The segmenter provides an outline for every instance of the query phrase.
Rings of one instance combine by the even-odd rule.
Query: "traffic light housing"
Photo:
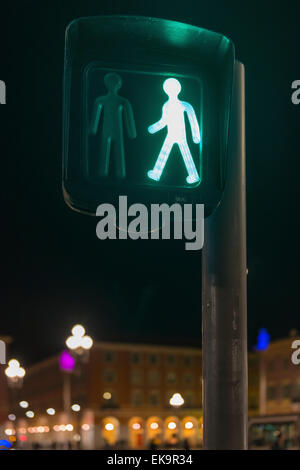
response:
[[[231,41],[222,35],[196,27],[172,21],[154,18],[119,16],[105,16],[75,19],[68,27],[66,34],[64,78],[63,171],[63,189],[65,202],[76,210],[94,215],[99,204],[106,203],[118,204],[119,195],[127,195],[129,204],[138,202],[147,205],[154,203],[200,203],[205,205],[206,215],[210,214],[220,202],[225,184],[230,111],[233,81],[234,57],[234,47]]]

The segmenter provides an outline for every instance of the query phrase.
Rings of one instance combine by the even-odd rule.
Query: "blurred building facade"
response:
[[[60,448],[72,447],[91,448],[117,447],[122,448],[146,448],[152,443],[174,446],[178,442],[188,441],[191,447],[202,446],[202,353],[200,348],[179,347],[105,342],[97,342],[88,353],[76,359],[76,366],[73,372],[60,371],[58,355],[27,368],[22,388],[15,390],[8,401],[7,385],[3,373],[0,379],[1,408],[2,418],[8,413],[17,415],[16,423],[6,422],[5,426],[13,433],[16,428],[25,445],[34,443],[48,446],[55,445]],[[262,426],[270,427],[269,418],[291,414],[300,417],[300,367],[292,363],[292,343],[300,336],[271,342],[265,351],[253,351],[248,354],[249,417],[255,421],[261,432]],[[170,405],[170,398],[178,393],[184,398],[184,405],[176,407]],[[22,401],[28,402],[28,407],[23,409],[18,405]]]
[[[249,447],[252,449],[289,449],[294,450],[300,448],[300,364],[293,363],[292,357],[295,350],[291,348],[295,340],[300,346],[300,338],[293,334],[291,337],[279,340],[272,341],[265,349],[255,352],[259,363],[259,413],[256,415],[249,416]]]
[[[259,410],[261,415],[271,415],[295,413],[300,413],[300,365],[296,365],[292,363],[292,343],[296,340],[300,341],[300,336],[291,336],[291,337],[271,342],[267,349],[258,353],[260,357],[260,375],[259,373],[260,403]]]
[[[248,352],[248,415],[250,416],[257,415],[259,412],[259,356],[257,352]]]
[[[0,426],[6,420],[10,409],[8,385],[4,371],[5,371],[8,353],[7,348],[11,342],[11,338],[6,336],[0,336],[1,359],[0,364]]]
[[[59,446],[68,443],[73,447],[79,440],[82,448],[102,448],[106,446],[122,446],[134,448],[144,448],[155,442],[173,445],[179,441],[187,440],[190,446],[196,447],[201,445],[202,440],[201,349],[176,347],[98,342],[94,345],[88,356],[79,360],[73,372],[62,372],[59,368],[57,356],[39,363],[27,369],[22,389],[18,391],[13,412],[17,415],[23,414],[21,429],[27,430],[26,441],[49,445],[55,442]],[[184,398],[184,405],[176,407],[170,405],[170,399],[177,392]],[[29,409],[34,412],[34,417],[27,420],[27,428],[23,421]],[[19,401],[28,401],[28,409],[22,410],[18,406]],[[80,411],[74,412],[70,407],[75,404],[80,405]],[[55,410],[55,415],[47,415],[48,408]]]

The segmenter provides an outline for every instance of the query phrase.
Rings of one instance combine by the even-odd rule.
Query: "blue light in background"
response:
[[[0,450],[8,450],[12,446],[10,442],[4,439],[2,440],[0,440]]]
[[[270,334],[268,333],[266,328],[261,328],[259,331],[257,339],[257,344],[255,347],[256,350],[262,351],[267,349],[270,343]]]

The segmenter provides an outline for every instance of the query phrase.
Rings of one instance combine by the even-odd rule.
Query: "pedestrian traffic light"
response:
[[[168,20],[140,17],[114,16],[75,19],[67,28],[65,51],[64,86],[63,173],[63,189],[66,202],[74,209],[94,214],[98,205],[104,202],[117,204],[119,195],[127,195],[129,203],[204,203],[208,214],[216,207],[220,200],[224,189],[234,61],[234,47],[230,40],[221,35],[196,27]]]

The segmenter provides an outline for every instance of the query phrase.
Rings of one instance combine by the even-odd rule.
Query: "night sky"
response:
[[[7,84],[7,105],[0,107],[1,195],[2,206],[1,281],[1,321],[0,334],[10,334],[14,340],[12,351],[26,365],[60,351],[72,325],[77,322],[83,323],[93,339],[150,342],[166,344],[201,345],[201,252],[185,252],[183,242],[157,241],[99,241],[95,232],[97,219],[71,211],[63,201],[61,186],[62,111],[62,82],[65,27],[75,17],[108,14],[133,14],[178,20],[225,34],[235,43],[237,57],[246,67],[247,188],[248,308],[249,349],[253,348],[258,328],[267,327],[273,339],[287,335],[291,328],[300,328],[299,309],[299,234],[298,230],[299,198],[299,143],[300,108],[291,103],[291,83],[300,77],[299,42],[299,24],[300,4],[253,1],[249,2],[187,0],[99,1],[65,1],[37,2],[24,0],[1,6],[0,29],[0,78]]]

